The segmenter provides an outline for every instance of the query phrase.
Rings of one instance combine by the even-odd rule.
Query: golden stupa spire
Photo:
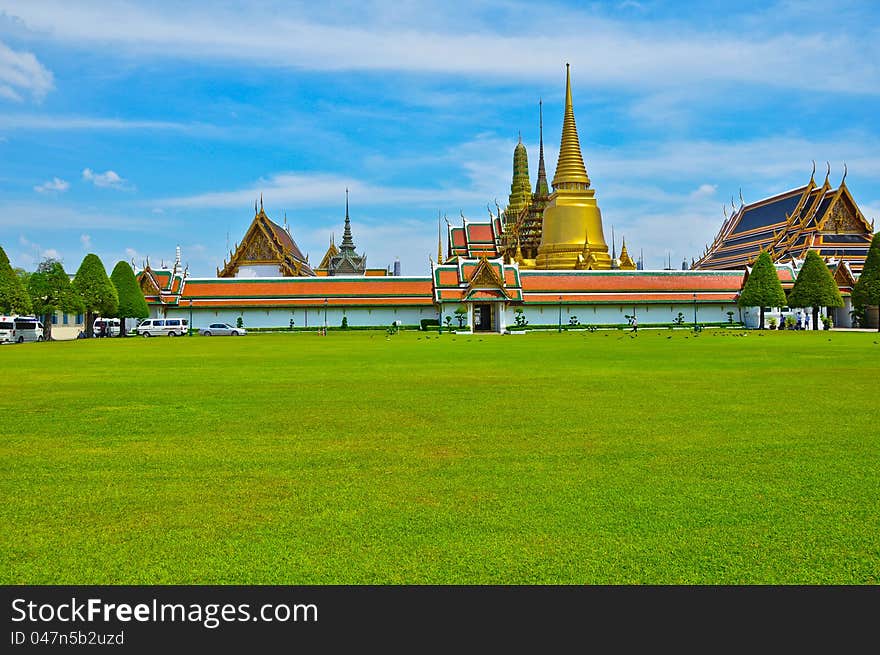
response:
[[[558,162],[552,185],[555,189],[565,186],[569,188],[589,188],[590,180],[587,174],[579,142],[573,107],[570,77],[570,66],[566,63],[566,91],[564,119]]]

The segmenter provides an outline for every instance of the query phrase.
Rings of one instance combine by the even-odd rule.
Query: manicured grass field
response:
[[[635,339],[621,331],[478,336],[370,332],[206,338],[99,340],[0,347],[1,464],[0,580],[3,584],[330,583],[880,583],[880,336],[868,333],[805,333],[642,330]]]

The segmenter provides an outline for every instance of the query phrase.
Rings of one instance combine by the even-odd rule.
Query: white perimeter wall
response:
[[[232,308],[225,308],[214,310],[203,308],[192,308],[192,326],[197,329],[218,322],[236,325],[237,319],[242,316],[244,327],[290,327],[291,318],[295,327],[319,328],[325,326],[325,309],[321,308],[273,308],[269,309],[251,308],[238,309]],[[326,323],[328,327],[340,327],[344,316],[348,317],[348,325],[352,327],[363,326],[390,326],[393,321],[399,321],[403,325],[419,325],[421,318],[437,318],[437,311],[432,307],[348,307],[344,308],[329,306],[326,311]],[[167,317],[184,318],[189,319],[190,311],[186,306],[167,309]],[[162,317],[161,308],[152,308],[154,316]]]
[[[631,315],[635,312],[640,327],[652,324],[672,323],[681,311],[685,325],[692,325],[694,321],[694,303],[683,304],[591,305],[577,305],[562,303],[561,323],[568,326],[571,316],[576,316],[579,323],[584,326],[591,325],[627,324],[626,315]],[[733,322],[740,322],[740,313],[734,302],[726,305],[697,303],[697,323],[719,323],[728,321],[727,311],[734,311]],[[555,325],[559,324],[560,304],[520,306],[529,325]],[[505,311],[507,325],[509,329],[515,329],[516,306],[508,306]]]
[[[600,305],[562,305],[562,325],[568,325],[571,316],[576,316],[581,325],[627,324],[626,315],[636,312],[640,326],[673,322],[679,312],[683,313],[685,326],[693,324],[694,314],[694,303],[682,304]],[[235,324],[241,315],[245,327],[289,327],[292,318],[296,327],[324,327],[324,307],[290,309],[286,308],[220,308],[216,310],[195,307],[192,311],[192,325],[195,329],[216,322]],[[422,319],[443,319],[435,307],[329,307],[325,310],[327,327],[340,327],[344,316],[348,317],[348,326],[388,326],[395,320],[404,325],[418,325]],[[559,304],[541,305],[517,305],[502,307],[502,328],[515,329],[515,308],[521,307],[530,326],[557,325],[559,318]],[[733,319],[736,323],[750,318],[744,309],[742,314],[735,304],[703,304],[697,303],[697,322],[702,323],[719,323],[728,321],[727,311],[734,311]],[[190,310],[185,306],[167,308],[167,314],[163,314],[162,307],[151,306],[151,317],[164,317],[189,318]],[[453,316],[453,327],[458,325],[454,313],[460,302],[443,304],[442,317]]]

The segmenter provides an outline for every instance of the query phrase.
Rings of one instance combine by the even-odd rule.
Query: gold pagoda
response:
[[[569,65],[566,63],[566,92],[564,118],[560,150],[549,203],[544,210],[541,242],[539,247],[535,265],[537,269],[589,269],[598,270],[611,269],[612,265],[603,231],[601,214],[585,166],[579,142],[573,107]]]

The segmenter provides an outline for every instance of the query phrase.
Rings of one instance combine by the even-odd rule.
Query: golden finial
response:
[[[744,201],[741,187],[740,186],[739,193],[739,197],[741,202],[741,206],[744,206]]]
[[[826,174],[825,178],[824,185],[828,185],[829,183],[830,171],[830,162],[826,161]]]
[[[441,226],[441,214],[438,209],[438,228],[437,261],[438,265],[442,263],[442,249]]]
[[[812,160],[812,169],[810,181],[812,183],[814,183],[814,179],[816,168],[816,164],[815,160]]]
[[[574,184],[587,189],[591,183],[585,167],[577,131],[573,107],[570,77],[570,65],[566,63],[566,90],[564,118],[560,149],[556,170],[552,184],[555,189],[568,184]]]
[[[843,185],[846,177],[847,175],[847,166],[845,161],[844,164],[844,174],[841,180],[841,185]]]
[[[261,191],[260,196],[260,211],[262,214],[263,210],[263,195]]]

